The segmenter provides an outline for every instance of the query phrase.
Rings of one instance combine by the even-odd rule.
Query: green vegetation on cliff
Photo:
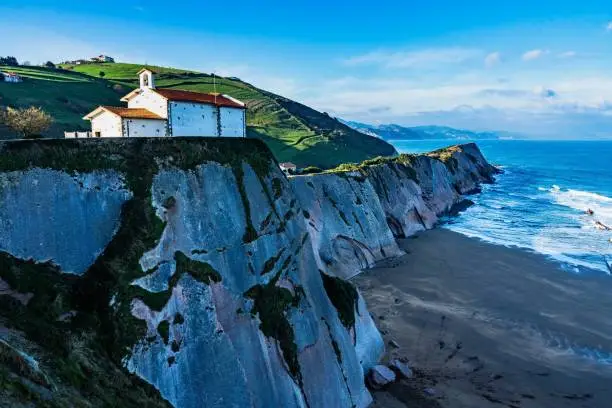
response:
[[[65,171],[69,173],[113,169],[123,174],[133,197],[123,205],[120,226],[112,240],[83,276],[63,274],[55,264],[20,260],[0,251],[0,283],[7,284],[10,291],[0,292],[0,329],[16,333],[9,342],[32,354],[40,363],[41,370],[51,380],[51,385],[30,384],[33,380],[16,371],[13,357],[0,350],[0,401],[8,400],[11,407],[27,406],[32,400],[42,407],[89,406],[84,401],[90,401],[94,406],[161,407],[167,405],[154,388],[121,369],[122,362],[136,344],[157,339],[147,339],[147,323],[134,317],[131,312],[132,300],[139,299],[153,309],[161,310],[170,298],[171,290],[153,294],[131,283],[152,272],[140,269],[139,258],[156,245],[165,226],[152,206],[151,191],[154,176],[162,165],[189,170],[202,163],[213,161],[231,167],[235,172],[247,162],[261,179],[265,177],[272,165],[272,159],[266,145],[256,140],[174,138],[161,140],[143,139],[106,140],[102,139],[20,141],[0,142],[0,172],[25,170],[35,167]],[[190,259],[187,255],[176,252],[176,272],[167,284],[172,289],[185,274],[205,284],[221,281],[221,276],[207,264]],[[163,321],[157,329],[161,341],[168,344],[170,321]],[[171,324],[182,324],[184,317],[175,315]],[[163,205],[172,206],[174,200],[166,199]]]
[[[295,341],[295,335],[286,314],[291,307],[297,307],[300,299],[296,292],[295,296],[287,288],[276,286],[283,270],[281,270],[266,284],[259,284],[249,289],[245,294],[246,297],[253,299],[254,303],[251,313],[259,316],[260,322],[260,329],[265,336],[276,339],[278,342],[285,361],[294,380],[301,386],[302,384],[302,376],[298,356],[298,350]]]
[[[340,278],[331,276],[321,271],[319,272],[323,281],[324,287],[329,298],[336,309],[340,320],[347,329],[353,328],[355,324],[355,313],[358,309],[358,293],[354,286],[350,282]]]
[[[319,112],[304,105],[264,90],[237,79],[214,77],[208,74],[163,67],[149,67],[157,72],[156,85],[160,87],[201,92],[221,92],[242,100],[247,104],[248,136],[261,139],[267,144],[279,161],[291,161],[300,166],[314,165],[324,168],[330,168],[346,162],[359,162],[368,158],[395,154],[394,148],[383,140],[360,133],[324,113]],[[114,63],[110,64],[84,64],[54,69],[38,67],[11,67],[10,70],[15,71],[24,77],[24,82],[17,84],[0,83],[0,106],[40,106],[54,117],[56,121],[48,136],[62,137],[64,130],[87,130],[90,124],[80,118],[99,105],[122,105],[119,99],[137,86],[137,73],[143,65]],[[0,139],[11,136],[8,130],[0,127]],[[99,77],[102,70],[104,77]]]

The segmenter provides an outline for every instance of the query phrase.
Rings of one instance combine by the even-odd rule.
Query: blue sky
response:
[[[115,0],[100,2],[41,0],[10,1],[0,4],[0,38],[5,39],[0,47],[0,54],[9,54],[35,63],[77,58],[105,53],[119,60],[193,69],[234,76],[343,118],[373,123],[397,123],[407,125],[437,124],[481,130],[509,130],[542,137],[612,138],[612,3],[597,0],[515,1],[503,6],[481,1],[375,2],[357,1],[332,4],[322,0],[253,2],[185,1],[178,2]]]

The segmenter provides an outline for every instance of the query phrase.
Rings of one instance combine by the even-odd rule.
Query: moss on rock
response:
[[[273,256],[267,260],[264,264],[263,269],[261,273],[262,276],[272,271],[280,258],[285,250],[285,248],[281,248],[281,250],[276,254],[278,255]]]
[[[401,154],[396,156],[378,157],[364,161],[360,163],[351,163],[343,164],[325,172],[327,173],[336,174],[344,177],[351,177],[353,180],[361,182],[365,181],[367,177],[371,172],[371,168],[386,165],[399,177],[405,176],[419,184],[417,174],[412,163],[415,155],[411,154]],[[349,176],[346,173],[355,173]]]
[[[217,283],[221,282],[222,277],[210,264],[203,262],[193,260],[189,258],[181,252],[177,251],[174,256],[176,264],[176,271],[171,282],[179,279],[184,272],[190,275],[196,280],[206,284]]]
[[[272,186],[275,200],[281,197],[282,193],[282,184],[280,179],[278,178],[273,178],[272,181]]]
[[[176,325],[180,325],[184,323],[186,321],[181,313],[176,313],[174,317],[173,324]]]
[[[240,177],[243,163],[247,163],[261,180],[266,178],[274,160],[262,142],[255,140],[180,138],[164,139],[130,138],[126,139],[48,140],[0,142],[0,172],[24,171],[34,168],[44,168],[73,174],[112,170],[121,174],[133,196],[122,207],[120,225],[116,234],[91,267],[81,276],[64,274],[53,264],[21,260],[0,252],[0,276],[15,292],[29,296],[28,303],[7,294],[0,295],[0,324],[20,330],[31,341],[49,350],[50,374],[86,393],[95,406],[168,406],[157,391],[147,384],[119,368],[137,343],[146,341],[146,323],[131,314],[132,300],[139,298],[153,309],[161,310],[172,292],[154,294],[131,285],[134,280],[146,276],[147,272],[140,269],[139,260],[144,253],[157,245],[165,227],[152,204],[151,191],[154,176],[163,168],[190,170],[208,162],[216,162],[233,169],[236,179]],[[180,253],[176,256],[177,272],[169,282],[171,289],[185,273],[204,283],[219,282],[221,277],[210,265],[192,260]],[[78,348],[87,351],[89,363],[70,358],[74,351],[73,340],[86,337]],[[175,200],[168,200],[162,204],[168,208],[175,205]],[[245,212],[249,211],[248,200],[243,195]],[[248,240],[257,237],[251,228]],[[73,316],[68,319],[59,319],[64,315]],[[0,363],[0,372],[6,369]],[[166,333],[163,324],[160,332]]]
[[[321,271],[320,272],[324,286],[328,297],[336,309],[340,320],[347,329],[353,328],[355,324],[355,311],[357,310],[358,294],[354,286],[349,282],[341,278],[330,276]]]
[[[170,333],[169,334],[170,325],[168,321],[164,320],[164,321],[160,322],[157,328],[157,331],[160,336],[165,344],[168,346]]]
[[[264,285],[260,284],[249,289],[244,295],[249,298],[253,299],[254,303],[251,313],[259,316],[260,322],[260,329],[265,336],[277,340],[281,349],[285,361],[294,380],[301,386],[302,384],[302,376],[298,356],[298,351],[293,330],[287,318],[286,314],[290,307],[296,307],[299,303],[299,297],[293,295],[288,289],[276,286],[282,271],[279,271],[270,281],[269,283]]]

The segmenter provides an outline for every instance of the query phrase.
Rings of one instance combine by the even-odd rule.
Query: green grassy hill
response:
[[[215,88],[219,92],[230,95],[247,103],[248,136],[260,138],[266,142],[279,161],[291,161],[301,166],[312,165],[325,168],[333,167],[341,163],[358,162],[377,156],[395,154],[393,147],[382,140],[359,133],[325,114],[288,99],[260,89],[237,79],[221,78],[217,77],[214,82],[212,75],[179,69],[150,66],[157,73],[156,86],[160,87],[212,93]],[[62,137],[64,130],[87,130],[90,124],[80,118],[99,105],[124,105],[119,100],[121,96],[138,86],[137,73],[144,65],[117,63],[100,63],[71,66],[67,65],[58,70],[39,67],[0,67],[4,69],[17,72],[24,77],[24,83],[14,84],[0,82],[0,105],[11,106],[40,106],[55,117],[56,122],[47,136]],[[8,130],[0,128],[0,138],[10,137]]]

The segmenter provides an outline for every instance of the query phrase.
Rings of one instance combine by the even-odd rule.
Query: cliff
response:
[[[304,208],[303,213],[319,268],[340,277],[349,278],[363,269],[372,266],[375,262],[385,258],[402,255],[389,228],[379,198],[370,181],[359,172],[348,172],[340,174],[331,173],[292,177],[291,182],[293,190]]]
[[[178,139],[63,140],[4,142],[0,147],[0,400],[8,406],[63,406],[89,403],[93,406],[258,407],[365,407],[372,401],[362,375],[383,353],[382,340],[358,291],[344,279],[382,259],[402,254],[393,239],[434,225],[438,218],[481,182],[490,182],[495,169],[487,164],[475,145],[459,146],[427,156],[406,156],[377,160],[343,171],[286,179],[263,143],[256,140]]]

